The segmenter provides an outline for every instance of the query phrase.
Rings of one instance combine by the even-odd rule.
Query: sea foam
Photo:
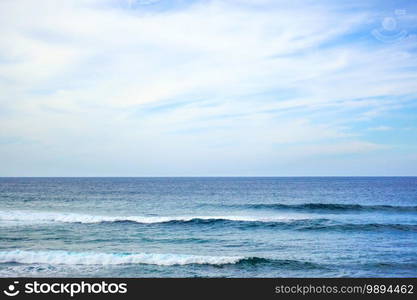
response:
[[[13,221],[28,223],[56,222],[75,223],[92,223],[115,222],[132,222],[146,224],[176,222],[189,222],[195,220],[222,220],[229,221],[252,222],[281,222],[290,221],[303,218],[295,216],[280,216],[267,218],[250,216],[157,216],[105,216],[60,212],[21,211],[0,211],[0,221],[4,221],[8,222]]]
[[[237,256],[205,256],[197,255],[175,254],[147,253],[106,253],[84,252],[54,251],[32,251],[14,250],[12,251],[0,251],[0,263],[42,264],[86,265],[109,265],[132,264],[146,264],[166,266],[177,265],[200,264],[209,264],[213,265],[234,264],[246,258]]]

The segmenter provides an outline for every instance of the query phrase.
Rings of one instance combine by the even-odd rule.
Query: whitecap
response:
[[[166,266],[196,264],[209,264],[213,265],[234,264],[245,258],[237,256],[208,256],[198,255],[176,254],[148,253],[108,253],[86,252],[54,251],[36,251],[14,250],[12,251],[0,251],[0,263],[42,264],[59,265],[110,265],[133,264],[146,264]]]

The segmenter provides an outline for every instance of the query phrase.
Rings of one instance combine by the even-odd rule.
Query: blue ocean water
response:
[[[389,277],[417,277],[417,177],[293,177],[229,178],[0,178],[0,276],[95,277]]]

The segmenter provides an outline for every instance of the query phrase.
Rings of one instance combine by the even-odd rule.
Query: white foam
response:
[[[104,216],[59,212],[13,211],[0,211],[0,221],[7,222],[39,223],[44,222],[54,222],[77,223],[96,223],[107,222],[128,221],[146,224],[171,222],[174,221],[182,221],[187,222],[195,219],[206,220],[221,220],[242,221],[251,222],[255,221],[260,222],[276,222],[289,221],[301,218],[294,216],[290,217],[286,216],[268,217],[270,218],[247,216],[163,216],[159,217],[135,216]]]
[[[232,257],[226,256],[205,256],[178,254],[166,254],[138,253],[134,254],[112,253],[79,252],[57,251],[32,251],[14,250],[12,251],[0,251],[0,263],[20,263],[25,264],[76,265],[108,265],[131,264],[148,264],[166,266],[177,265],[200,264],[210,264],[215,265],[230,264],[234,264],[245,258],[236,256]]]

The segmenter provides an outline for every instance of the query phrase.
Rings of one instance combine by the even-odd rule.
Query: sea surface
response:
[[[330,277],[417,277],[417,177],[233,177],[211,178],[0,178],[0,277],[24,276],[49,277]]]

